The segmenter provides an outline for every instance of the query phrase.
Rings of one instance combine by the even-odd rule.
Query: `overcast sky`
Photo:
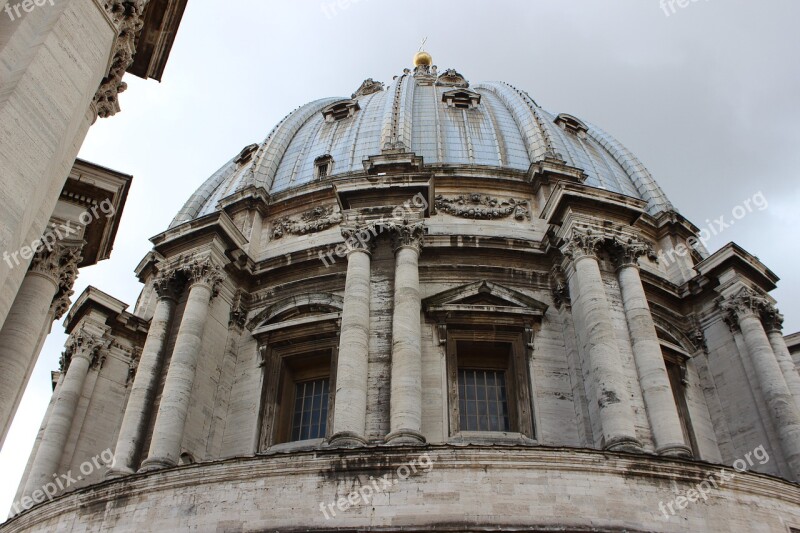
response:
[[[368,76],[387,83],[409,66],[423,36],[438,68],[455,68],[472,82],[503,80],[527,91],[543,107],[555,113],[567,112],[604,128],[640,157],[681,212],[700,227],[723,215],[729,220],[734,209],[761,191],[770,207],[751,212],[708,243],[711,252],[733,240],[758,257],[782,279],[774,294],[785,317],[785,334],[800,330],[800,271],[798,267],[800,124],[799,1],[699,0],[666,15],[658,0],[546,1],[365,0],[336,3],[313,0],[231,0],[224,2],[190,0],[161,84],[127,76],[128,90],[121,97],[122,113],[93,126],[81,151],[82,158],[135,176],[111,259],[81,272],[75,288],[76,296],[91,284],[133,306],[141,288],[132,271],[150,248],[149,238],[163,231],[187,198],[205,179],[248,144],[262,141],[274,124],[294,108],[320,97],[349,96]],[[57,368],[65,337],[61,323],[55,323],[0,457],[0,509],[9,509],[50,396],[49,372]]]

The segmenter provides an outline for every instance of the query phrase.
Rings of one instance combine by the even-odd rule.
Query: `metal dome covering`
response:
[[[413,73],[407,69],[387,87],[370,79],[366,80],[351,98],[327,98],[308,103],[289,114],[275,127],[261,144],[248,147],[209,178],[190,198],[172,222],[174,226],[214,212],[220,200],[248,186],[262,187],[271,195],[319,180],[314,163],[323,155],[332,162],[325,177],[363,171],[363,161],[388,149],[414,152],[429,166],[466,166],[510,169],[526,172],[532,164],[552,157],[586,173],[585,184],[645,200],[650,214],[674,209],[647,169],[635,156],[610,135],[569,115],[555,115],[543,109],[525,92],[503,82],[487,82],[472,86],[456,71],[448,70],[439,75],[435,67],[419,66]],[[339,104],[348,111],[337,115],[335,107]]]

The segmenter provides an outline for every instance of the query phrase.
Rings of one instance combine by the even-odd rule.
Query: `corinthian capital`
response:
[[[114,115],[121,110],[119,104],[118,95],[127,89],[127,84],[121,80],[128,67],[132,64],[136,50],[137,37],[143,26],[144,22],[143,12],[148,0],[106,0],[103,5],[120,31],[113,48],[114,55],[109,71],[102,81],[93,101],[93,106],[99,117],[106,118]]]
[[[359,224],[355,225],[341,226],[341,232],[349,253],[355,251],[371,253],[375,246],[375,242],[380,228],[374,224]]]
[[[734,295],[719,302],[720,309],[723,311],[725,320],[733,327],[738,325],[739,321],[745,318],[753,316],[760,318],[763,312],[768,310],[774,308],[769,300],[762,295],[749,288],[744,287]]]
[[[190,286],[200,284],[209,286],[214,296],[218,294],[220,286],[224,279],[224,271],[216,262],[209,258],[203,259],[193,259],[188,262],[181,265],[180,270],[186,277]]]
[[[644,256],[655,257],[654,250],[650,244],[630,236],[615,236],[612,241],[611,246],[612,256],[618,268],[631,266],[638,267],[638,258]]]
[[[784,317],[775,306],[769,303],[763,307],[761,311],[761,317],[765,328],[768,333],[775,332],[782,334]]]
[[[166,299],[177,300],[184,288],[185,284],[185,278],[178,273],[177,269],[173,268],[167,268],[158,272],[154,280],[153,286],[160,299]]]
[[[51,308],[54,314],[54,319],[60,319],[68,309],[71,303],[70,298],[74,292],[72,288],[78,275],[78,265],[81,260],[81,251],[79,246],[56,243],[48,246],[44,246],[35,254],[30,267],[30,271],[43,275],[51,279],[57,286],[57,291],[51,304]]]
[[[81,358],[89,362],[90,366],[95,367],[101,366],[105,359],[105,352],[110,346],[113,340],[103,335],[98,335],[87,331],[82,327],[70,335],[65,345],[65,350],[62,355],[60,363],[62,373],[66,372],[74,359]]]
[[[418,254],[424,245],[424,223],[420,221],[419,222],[399,221],[388,222],[387,227],[391,233],[393,249],[396,252],[403,248],[413,248]]]
[[[606,239],[606,235],[598,231],[588,227],[574,227],[563,240],[560,249],[563,255],[574,261],[584,257],[596,257],[599,249]]]

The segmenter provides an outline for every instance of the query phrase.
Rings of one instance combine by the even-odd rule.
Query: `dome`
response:
[[[363,160],[387,150],[414,152],[429,168],[466,166],[504,169],[525,173],[535,163],[551,157],[585,173],[585,184],[644,200],[650,214],[674,209],[645,166],[618,141],[600,129],[567,114],[556,114],[542,108],[524,91],[504,82],[486,82],[472,85],[454,69],[438,74],[436,67],[421,65],[413,72],[406,70],[387,87],[368,78],[350,98],[336,97],[317,100],[296,109],[275,126],[263,142],[246,148],[208,179],[191,197],[172,222],[174,226],[214,212],[220,200],[248,186],[263,187],[271,196],[319,180],[316,162],[323,158],[330,161],[325,177],[335,177],[364,171]]]

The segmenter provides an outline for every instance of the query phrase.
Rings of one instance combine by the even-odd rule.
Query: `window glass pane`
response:
[[[461,431],[509,431],[508,404],[506,394],[506,379],[505,372],[501,370],[484,370],[460,369],[458,374],[459,400]]]
[[[303,440],[321,438],[326,435],[329,382],[328,378],[297,383],[295,390],[296,397],[291,436],[293,440]]]

